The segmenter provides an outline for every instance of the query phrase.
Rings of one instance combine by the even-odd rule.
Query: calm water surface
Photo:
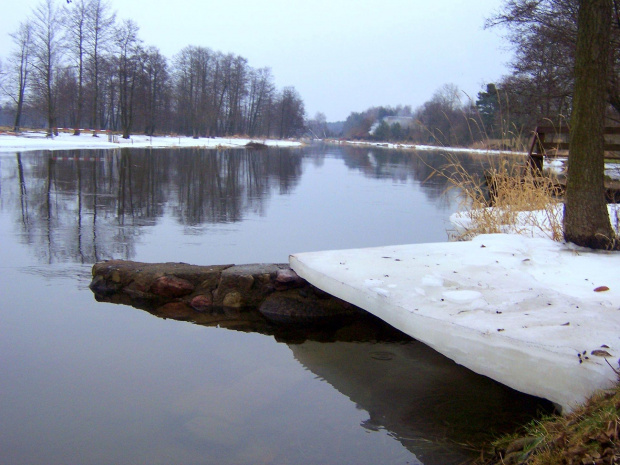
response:
[[[453,464],[472,456],[463,443],[476,443],[533,415],[541,403],[467,371],[420,344],[371,320],[326,333],[288,333],[282,330],[255,332],[251,327],[230,330],[209,322],[199,324],[163,319],[134,308],[96,302],[88,288],[91,266],[96,261],[113,258],[143,261],[182,261],[198,264],[285,262],[293,252],[447,240],[448,217],[457,207],[439,176],[423,182],[445,160],[438,154],[418,155],[393,151],[317,146],[294,150],[245,151],[157,150],[0,153],[0,414],[0,464],[47,464]],[[480,161],[465,155],[462,160],[473,169],[479,169]]]

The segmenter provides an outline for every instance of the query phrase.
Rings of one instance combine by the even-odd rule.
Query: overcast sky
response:
[[[295,86],[304,100],[309,118],[319,111],[326,114],[328,121],[344,120],[351,111],[362,111],[371,106],[406,104],[416,107],[428,100],[436,89],[447,83],[453,83],[474,98],[486,83],[495,81],[507,72],[506,64],[511,56],[500,30],[483,30],[484,19],[500,8],[503,0],[435,0],[427,1],[405,0],[193,0],[110,0],[120,19],[133,18],[140,27],[140,36],[146,44],[158,47],[169,59],[187,45],[199,45],[227,53],[231,52],[246,57],[253,68],[270,67],[278,87]],[[7,58],[12,46],[8,33],[16,30],[19,23],[27,18],[40,0],[21,0],[5,6],[0,17],[0,57]]]

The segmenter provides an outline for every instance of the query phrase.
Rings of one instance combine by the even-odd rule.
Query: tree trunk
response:
[[[19,91],[19,96],[17,104],[13,130],[15,133],[19,133],[21,128],[21,119],[23,110],[24,96],[24,91],[21,87]]]
[[[575,61],[575,83],[570,138],[570,154],[568,164],[568,176],[564,212],[564,234],[565,240],[579,245],[597,249],[611,249],[615,243],[615,235],[611,225],[604,195],[604,138],[606,90],[608,72],[612,7],[611,0],[580,0],[579,4],[577,45]]]

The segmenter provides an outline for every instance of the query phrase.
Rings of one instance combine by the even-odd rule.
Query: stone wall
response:
[[[316,288],[300,277],[286,264],[266,264],[199,266],[182,263],[157,263],[153,264],[120,260],[111,260],[95,264],[92,271],[93,277],[90,287],[97,300],[129,305],[157,313],[161,316],[179,319],[194,319],[201,314],[226,314],[226,310],[254,308],[271,323],[308,325],[340,322],[365,312]]]

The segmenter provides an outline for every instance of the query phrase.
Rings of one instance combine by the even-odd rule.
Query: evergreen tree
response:
[[[402,141],[404,132],[401,125],[399,122],[392,124],[390,127],[390,140],[398,141]]]
[[[390,140],[391,134],[390,127],[385,120],[382,120],[379,125],[375,130],[373,134],[374,138],[377,140],[382,141],[386,141]]]
[[[478,97],[475,103],[483,128],[482,128],[487,137],[494,138],[498,135],[498,130],[496,122],[500,112],[499,92],[495,84],[489,83],[486,87],[486,91],[482,91],[478,93]]]

